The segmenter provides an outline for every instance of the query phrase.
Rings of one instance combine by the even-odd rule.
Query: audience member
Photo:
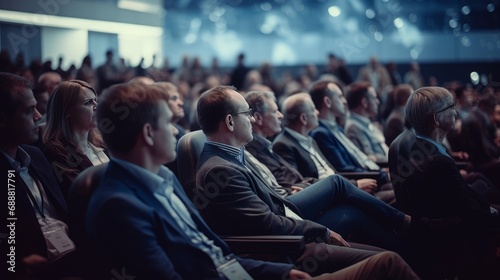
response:
[[[257,172],[281,197],[289,199],[297,205],[304,199],[313,204],[323,208],[321,212],[325,213],[329,212],[334,214],[328,217],[328,224],[322,223],[333,228],[343,236],[350,236],[351,241],[361,242],[394,250],[398,250],[399,241],[392,231],[388,232],[383,228],[401,228],[401,214],[395,216],[393,211],[386,211],[392,215],[380,214],[380,209],[392,209],[387,204],[360,190],[340,176],[336,175],[329,176],[312,184],[311,181],[302,181],[296,184],[294,179],[303,177],[294,169],[278,155],[271,150],[271,142],[265,137],[273,136],[281,131],[281,121],[284,117],[279,111],[272,92],[250,92],[245,95],[245,99],[252,109],[255,121],[252,125],[253,140],[244,146],[252,155],[245,158],[255,165]],[[277,170],[276,174],[284,184],[282,187],[268,167]],[[397,223],[386,224],[390,219]],[[302,191],[303,187],[307,187],[306,191]],[[411,220],[407,216],[406,221]],[[394,219],[390,217],[399,217]]]
[[[273,141],[273,151],[277,153],[296,169],[305,177],[312,177],[322,179],[337,172],[322,153],[317,143],[309,134],[314,128],[318,127],[318,111],[315,107],[309,94],[305,93],[298,93],[285,99],[282,105],[284,112],[284,122],[285,128],[282,133],[278,134]],[[364,178],[352,181],[356,186],[368,192],[373,193],[377,187],[377,181],[373,179]],[[394,195],[388,192],[386,196],[379,197],[390,204],[394,199]]]
[[[33,95],[29,81],[21,77],[6,73],[0,73],[0,170],[8,179],[8,183],[1,196],[3,201],[7,201],[7,193],[10,201],[15,197],[15,207],[8,207],[14,215],[7,216],[7,209],[1,212],[0,218],[10,226],[4,226],[0,228],[0,237],[1,259],[4,264],[0,275],[4,275],[2,279],[58,279],[65,276],[78,276],[77,258],[74,244],[68,235],[68,221],[66,203],[49,163],[39,149],[30,145],[38,140],[41,116],[36,109],[36,101]],[[15,219],[9,222],[10,218]]]
[[[375,171],[380,172],[376,186],[360,184],[360,188],[369,193],[374,194],[385,201],[394,197],[388,174],[383,170],[356,146],[352,142],[338,125],[336,119],[348,113],[346,109],[347,105],[341,89],[338,85],[331,81],[316,81],[310,88],[309,93],[314,104],[319,113],[319,125],[309,133],[317,143],[320,150],[325,157],[333,166],[337,171],[346,172],[362,172]]]
[[[487,177],[500,189],[500,147],[495,144],[496,134],[496,127],[492,121],[495,109],[498,103],[497,97],[491,94],[487,94],[479,99],[477,107],[471,110],[468,115],[464,120],[462,124],[462,139],[464,142],[464,151],[468,153],[470,161],[472,162],[472,171],[481,172]]]
[[[39,78],[38,77],[37,85],[47,91],[50,95],[53,91],[62,81],[61,75],[56,72],[46,72],[42,74],[41,74]]]
[[[124,84],[111,87],[104,94],[98,108],[98,120],[110,120],[115,129],[109,130],[105,127],[100,127],[103,137],[113,156],[100,186],[92,196],[87,219],[87,229],[91,243],[105,254],[113,266],[139,279],[169,279],[173,278],[194,279],[233,279],[221,266],[230,264],[230,269],[237,270],[239,277],[259,279],[277,279],[282,278],[301,279],[310,277],[307,273],[294,269],[292,265],[258,261],[240,258],[232,255],[227,246],[206,224],[187,197],[174,175],[162,165],[176,158],[176,130],[171,124],[172,113],[168,108],[166,95],[154,87],[135,84]],[[370,279],[374,273],[383,277],[419,279],[396,254],[384,252],[346,269],[330,275],[322,275],[320,279],[344,278],[348,276],[358,279]],[[116,102],[128,107],[129,113],[124,117],[113,108]],[[123,135],[131,135],[124,142]],[[197,269],[192,269],[195,262]]]
[[[392,86],[394,86],[394,87],[402,83],[402,79],[400,74],[397,68],[397,64],[394,62],[390,62],[385,65],[388,72],[391,82]]]
[[[94,89],[97,85],[96,75],[94,70],[92,67],[92,61],[90,55],[86,55],[88,56],[85,56],[80,67],[77,72],[76,77],[77,80],[81,80],[87,82]]]
[[[173,84],[169,82],[158,82],[153,85],[159,86],[162,90],[168,97],[168,101],[167,103],[172,114],[172,118],[171,122],[173,126],[177,129],[176,139],[177,141],[186,134],[186,129],[178,123],[185,115],[183,106],[184,104],[182,99],[179,94],[177,87]],[[177,159],[175,159],[166,165],[176,176],[178,176],[178,168]]]
[[[376,123],[371,122],[371,118],[375,117],[378,111],[379,102],[374,87],[368,83],[362,82],[357,82],[350,85],[347,90],[346,98],[350,113],[345,125],[345,133],[357,147],[367,155],[375,162],[387,162],[388,145],[386,145],[383,133]]]
[[[234,86],[236,89],[241,90],[243,89],[244,84],[247,74],[250,70],[249,68],[245,66],[245,54],[241,53],[240,53],[237,58],[237,63],[236,68],[232,71],[231,76],[230,84]]]
[[[113,61],[113,51],[109,49],[106,53],[106,61],[96,69],[96,74],[99,88],[98,92],[102,92],[105,89],[114,84],[122,82],[124,80],[120,76],[120,70],[115,65]],[[121,69],[122,73],[129,70],[125,69]],[[124,66],[124,60],[123,63]]]
[[[53,92],[49,100],[47,115],[47,123],[43,135],[43,151],[49,161],[59,182],[63,195],[67,196],[69,188],[77,175],[86,168],[104,163],[110,161],[104,151],[104,144],[100,135],[96,128],[97,124],[95,113],[97,102],[97,96],[96,92],[88,83],[78,80],[73,80],[61,83]]]
[[[389,115],[386,121],[385,120],[384,131],[385,143],[389,146],[397,136],[404,131],[405,125],[405,118],[404,109],[407,101],[410,95],[413,91],[413,89],[410,85],[406,84],[402,84],[395,87],[393,93],[392,97],[394,100],[395,107]]]
[[[386,86],[391,85],[391,82],[389,74],[386,68],[377,61],[379,60],[375,57],[371,57],[369,63],[365,66],[360,69],[358,75],[357,81],[370,83],[373,87],[378,95],[382,93]]]
[[[410,65],[410,67],[409,71],[405,73],[404,78],[404,83],[411,85],[413,89],[417,89],[423,86],[424,86],[424,81],[422,76],[420,72],[420,67],[418,63],[413,61]]]
[[[421,266],[417,268],[423,272],[424,278],[453,277],[475,278],[481,275],[481,263],[485,262],[483,248],[492,232],[487,230],[500,229],[500,220],[498,215],[492,215],[489,206],[481,200],[477,193],[467,186],[454,161],[441,144],[447,133],[454,129],[456,113],[453,97],[449,91],[440,87],[423,87],[411,94],[406,106],[406,118],[414,129],[416,137],[408,138],[406,142],[393,141],[394,145],[403,145],[410,148],[393,156],[390,161],[397,161],[399,176],[393,178],[400,182],[407,198],[397,203],[412,214],[412,219],[423,220],[426,225],[415,231],[411,240],[416,258]],[[424,256],[428,251],[433,254]]]
[[[281,198],[260,178],[251,170],[252,166],[246,160],[244,154],[244,145],[252,140],[251,126],[254,121],[251,110],[242,95],[235,91],[234,87],[220,86],[211,89],[202,94],[198,102],[198,116],[200,125],[207,138],[199,160],[196,182],[197,195],[206,197],[208,203],[202,210],[214,231],[221,235],[266,235],[295,234],[304,235],[307,243],[305,251],[293,261],[302,266],[307,262],[314,262],[315,266],[310,273],[316,275],[326,272],[331,272],[353,264],[377,253],[373,250],[353,249],[340,235],[324,226],[308,219],[320,219],[321,213],[317,206],[303,201],[299,205]],[[215,188],[218,195],[210,195]],[[338,244],[337,246],[327,245],[327,243]],[[305,193],[307,189],[296,194]]]

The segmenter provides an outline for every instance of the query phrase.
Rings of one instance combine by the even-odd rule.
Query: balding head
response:
[[[51,94],[54,89],[62,82],[62,79],[60,75],[56,72],[46,72],[42,74],[41,74],[39,78],[38,77],[37,85],[44,89],[50,94]]]
[[[298,93],[288,97],[284,100],[282,104],[284,119],[284,125],[287,127],[303,134],[307,134],[311,130],[317,126],[318,126],[318,113],[309,94],[307,93]]]

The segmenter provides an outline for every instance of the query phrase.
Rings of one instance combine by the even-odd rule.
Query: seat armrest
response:
[[[367,178],[370,179],[376,179],[380,176],[380,172],[376,171],[372,171],[368,172],[342,172],[336,173],[348,179],[352,179],[355,180]]]
[[[467,168],[471,166],[469,165],[471,165],[469,161],[456,161],[456,165],[458,169],[469,169]]]
[[[290,235],[260,235],[258,236],[223,236],[222,238],[228,245],[234,253],[239,254],[244,253],[248,254],[257,253],[268,253],[290,255],[296,255],[300,253],[304,250],[305,242],[304,236]]]
[[[381,168],[389,168],[389,162],[387,161],[383,161],[385,162],[374,162]]]

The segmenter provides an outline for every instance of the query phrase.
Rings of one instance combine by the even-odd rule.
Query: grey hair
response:
[[[407,102],[405,109],[406,118],[418,134],[427,135],[434,128],[429,124],[433,119],[433,114],[449,104],[446,104],[447,97],[452,97],[451,93],[447,89],[440,87],[421,87],[411,94]]]
[[[261,113],[261,114],[265,112],[268,106],[266,102],[267,98],[276,102],[276,98],[273,92],[267,91],[251,91],[245,94],[245,99],[255,114],[256,112]]]

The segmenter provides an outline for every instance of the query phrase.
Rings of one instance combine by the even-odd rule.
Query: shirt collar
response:
[[[218,142],[212,141],[206,141],[206,144],[214,146],[222,150],[227,153],[231,156],[233,157],[243,164],[245,164],[244,150],[245,150],[244,146],[243,146],[239,148],[233,146]]]
[[[319,119],[319,121],[325,125],[329,130],[336,130],[338,128],[338,124],[336,122],[329,120],[323,119]]]
[[[426,137],[427,136],[416,135],[416,137],[430,142],[435,145],[440,153],[446,156],[450,157],[450,156],[447,152],[446,148],[441,144],[430,138]]]
[[[301,145],[305,145],[309,148],[312,144],[311,138],[307,136],[300,134],[300,133],[288,128],[285,128],[286,131],[291,134],[291,136],[297,140]]]
[[[30,165],[31,161],[31,159],[27,152],[20,147],[18,147],[17,150],[16,158],[16,159],[15,159],[13,159],[2,150],[0,148],[0,151],[4,156],[12,167],[18,172],[25,171],[27,171]],[[19,162],[18,160],[15,160],[19,158]]]
[[[154,174],[154,173],[131,162],[113,157],[111,160],[126,169],[134,175],[134,177],[141,178],[141,180],[148,189],[153,193],[160,191],[159,187],[163,185],[172,188],[173,186],[172,182],[173,180],[173,173],[164,166],[161,166],[158,174]]]
[[[353,112],[352,111],[350,117],[364,124],[368,127],[371,123],[370,119],[366,117]]]

